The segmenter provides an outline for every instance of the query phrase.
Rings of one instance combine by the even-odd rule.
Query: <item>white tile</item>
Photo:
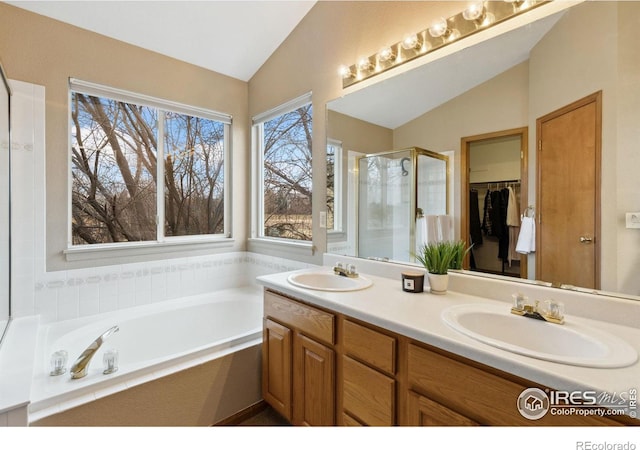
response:
[[[79,311],[78,313],[79,317],[85,317],[98,314],[100,313],[100,304],[98,296],[92,297],[86,297],[80,296],[79,301]]]
[[[57,320],[57,294],[55,290],[45,288],[36,292],[35,297],[35,314],[41,314],[41,320],[45,323],[55,321]]]
[[[131,291],[133,292],[118,295],[118,310],[123,309],[130,308],[136,306],[136,296],[135,291]]]
[[[104,281],[99,284],[99,294],[100,298],[105,297],[118,296],[118,281],[116,280],[111,281],[113,276],[107,275],[110,281]]]
[[[107,296],[103,296],[101,295],[99,299],[99,305],[100,313],[103,313],[118,310],[118,299],[117,295]]]
[[[79,291],[77,287],[71,286],[72,287],[67,286],[57,289],[58,316],[58,320],[65,320],[79,317]]]

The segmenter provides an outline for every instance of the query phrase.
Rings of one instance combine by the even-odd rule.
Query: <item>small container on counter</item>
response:
[[[406,292],[417,293],[423,292],[424,284],[424,273],[411,271],[413,272],[402,272],[402,290]]]

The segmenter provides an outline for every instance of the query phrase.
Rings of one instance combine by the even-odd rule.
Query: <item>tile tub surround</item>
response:
[[[31,309],[19,305],[15,308],[22,316],[39,315],[42,323],[83,317],[212,291],[255,284],[255,278],[260,275],[311,267],[310,264],[265,255],[246,252],[234,252],[205,256],[181,258],[143,263],[134,263],[94,268],[42,273],[36,276],[35,284],[31,288],[34,303]],[[21,290],[26,291],[27,286],[20,286]],[[20,303],[21,299],[17,297],[16,302]]]

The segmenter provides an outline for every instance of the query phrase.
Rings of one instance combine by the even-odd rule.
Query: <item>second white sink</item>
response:
[[[372,285],[372,281],[367,278],[360,276],[352,278],[341,276],[327,270],[323,271],[319,270],[300,272],[289,275],[288,282],[295,286],[309,289],[325,291],[353,291],[367,288]]]
[[[609,333],[568,320],[564,325],[559,325],[511,314],[508,305],[478,304],[466,304],[449,307],[442,314],[443,321],[455,330],[481,342],[515,353],[540,359],[577,366],[611,368],[628,366],[635,363],[638,357],[636,350],[623,340]]]

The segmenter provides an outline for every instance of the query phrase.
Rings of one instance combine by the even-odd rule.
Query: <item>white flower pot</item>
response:
[[[443,295],[446,293],[448,286],[448,274],[436,274],[428,273],[428,277],[430,288],[430,292],[434,294]]]

